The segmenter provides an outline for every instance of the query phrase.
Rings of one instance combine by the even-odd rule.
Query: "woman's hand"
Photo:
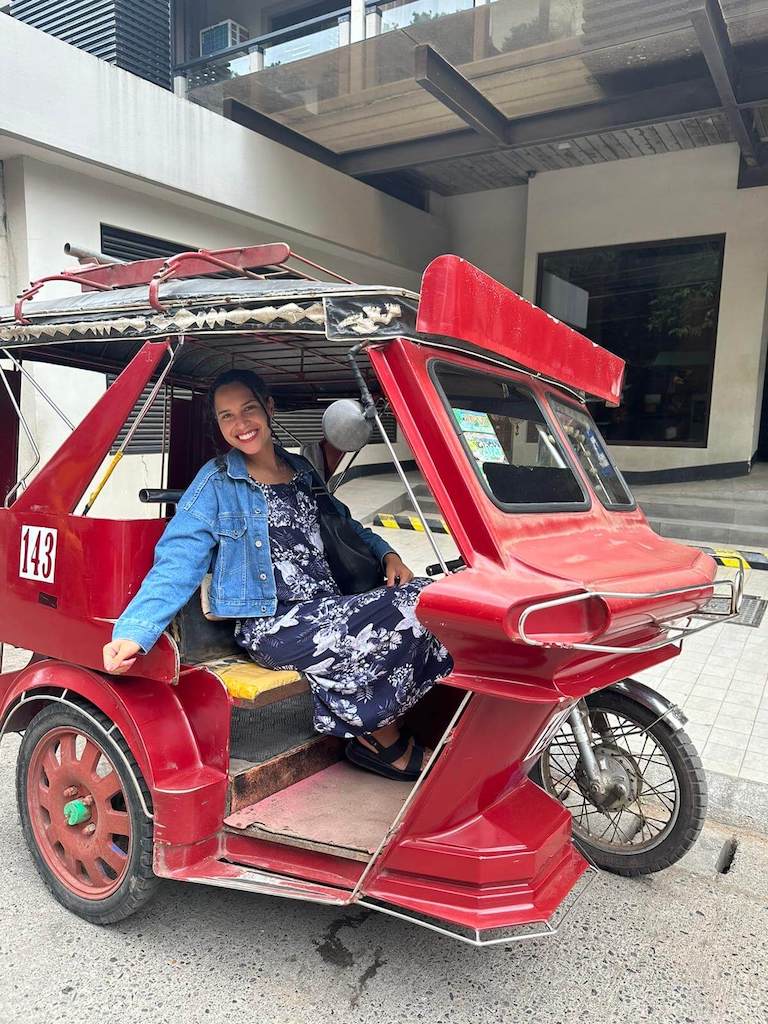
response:
[[[105,670],[109,673],[119,675],[127,673],[133,666],[136,660],[136,655],[141,652],[141,647],[133,641],[119,638],[105,645],[103,649],[103,661]]]
[[[414,574],[402,561],[398,554],[391,552],[384,557],[384,566],[387,587],[407,584],[414,578]]]

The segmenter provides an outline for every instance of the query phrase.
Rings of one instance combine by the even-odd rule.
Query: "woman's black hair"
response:
[[[213,443],[216,454],[216,463],[219,469],[225,469],[226,465],[225,457],[228,449],[222,448],[222,436],[218,424],[215,407],[215,394],[222,387],[237,383],[247,387],[262,407],[267,417],[267,425],[271,428],[271,419],[267,406],[268,401],[271,397],[269,387],[262,377],[251,370],[242,368],[233,368],[219,374],[213,381],[208,390],[206,398],[206,410],[210,437]]]

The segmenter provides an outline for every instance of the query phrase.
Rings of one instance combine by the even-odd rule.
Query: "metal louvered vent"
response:
[[[158,454],[163,453],[164,421],[164,409],[168,402],[168,417],[170,417],[170,393],[162,389],[152,406],[147,412],[124,453],[133,455]],[[150,382],[144,389],[111,449],[111,454],[115,453],[123,442],[154,386],[154,382]],[[109,387],[116,380],[117,374],[107,374],[107,383]]]
[[[307,409],[291,411],[276,411],[273,428],[279,443],[285,447],[296,447],[297,443],[303,444],[321,440],[323,436],[322,427],[322,417],[326,406],[321,406]],[[396,440],[396,422],[391,412],[387,411],[381,414],[381,420],[388,438],[394,443]],[[378,433],[374,431],[371,443],[378,443]]]
[[[12,16],[89,53],[166,89],[171,89],[170,0],[13,0],[9,8]]]
[[[177,253],[188,251],[197,247],[169,241],[105,224],[101,224],[101,252],[114,258],[129,261],[171,256]]]

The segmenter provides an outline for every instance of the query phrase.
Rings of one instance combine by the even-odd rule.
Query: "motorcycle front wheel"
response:
[[[703,826],[707,805],[706,779],[699,755],[684,729],[674,729],[662,718],[623,694],[609,689],[587,696],[588,725],[595,755],[611,781],[607,792],[599,798],[591,795],[576,742],[568,722],[562,727],[531,772],[531,778],[572,813],[574,842],[600,868],[626,876],[638,876],[655,872],[673,865],[693,846]]]

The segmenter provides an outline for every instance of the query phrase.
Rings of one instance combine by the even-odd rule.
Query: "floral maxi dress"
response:
[[[267,497],[271,554],[275,573],[278,605],[275,615],[238,621],[234,638],[258,664],[274,670],[291,669],[303,673],[309,681],[314,699],[314,727],[318,732],[345,737],[368,732],[391,723],[412,706],[453,666],[448,652],[419,622],[415,614],[416,601],[429,579],[418,579],[394,588],[383,586],[359,595],[342,595],[332,576],[323,549],[315,499],[294,483],[261,485]]]

